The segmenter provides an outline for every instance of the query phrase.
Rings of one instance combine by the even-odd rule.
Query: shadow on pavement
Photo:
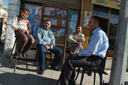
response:
[[[57,80],[49,78],[43,77],[44,76],[39,76],[31,74],[15,74],[7,72],[8,73],[4,73],[0,75],[0,85],[56,85]]]

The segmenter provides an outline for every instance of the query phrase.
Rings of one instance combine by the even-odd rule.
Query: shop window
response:
[[[72,11],[71,9],[69,17],[68,26],[67,38],[68,38],[69,34],[70,34],[76,31],[76,27],[78,18],[78,12],[76,11]],[[68,39],[67,40],[67,41],[66,45],[67,43],[66,47],[68,47],[69,44]]]
[[[110,24],[109,37],[109,43],[110,45],[109,50],[114,50],[115,41],[116,35],[116,33],[118,21],[110,20]]]
[[[111,9],[111,18],[118,19],[119,17],[119,10],[115,9]]]
[[[96,5],[94,5],[93,10],[93,15],[96,15],[105,17],[109,17],[109,8],[107,7]]]

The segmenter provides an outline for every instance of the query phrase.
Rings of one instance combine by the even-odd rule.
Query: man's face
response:
[[[50,21],[46,21],[44,24],[44,27],[48,30],[51,26],[51,22]]]
[[[88,25],[88,29],[91,31],[95,30],[96,28],[96,24],[99,23],[95,21],[94,18],[90,18]]]
[[[82,30],[81,26],[77,27],[76,28],[76,32],[78,33],[82,32]]]
[[[24,20],[25,19],[29,16],[29,12],[25,11],[21,11],[21,16]]]

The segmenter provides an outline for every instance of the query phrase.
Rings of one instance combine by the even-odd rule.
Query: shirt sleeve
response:
[[[81,52],[80,51],[78,55],[81,56],[90,56],[96,53],[98,48],[99,45],[100,47],[101,41],[101,37],[103,36],[97,35],[95,36],[93,36],[90,40],[89,45],[88,43],[87,48],[83,49]]]
[[[43,37],[43,31],[42,33],[41,28],[38,28],[37,32],[36,33],[36,43],[38,44],[45,45]]]
[[[77,41],[84,42],[85,41],[85,37],[84,34],[81,34],[79,40]]]
[[[71,43],[76,43],[78,42],[74,39],[73,38],[73,34],[70,34],[68,38],[68,41]]]
[[[51,43],[50,44],[55,46],[55,38],[52,32],[50,32],[51,39]]]
[[[17,24],[18,20],[17,17],[15,17],[12,19],[11,28],[15,29],[13,30],[18,30],[18,28]]]
[[[31,33],[31,28],[30,21],[27,25],[29,33],[30,31]]]

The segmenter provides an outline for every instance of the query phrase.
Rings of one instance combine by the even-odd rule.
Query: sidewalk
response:
[[[26,65],[24,60],[18,60],[17,65],[17,70],[15,74],[14,73],[14,66],[15,60],[12,60],[11,66],[12,67],[8,68],[9,59],[4,56],[3,55],[3,47],[5,46],[1,45],[0,46],[0,85],[56,85],[57,80],[58,80],[60,73],[60,72],[49,69],[49,63],[46,63],[46,69],[43,75],[40,75],[36,72],[38,72],[37,67],[38,67],[38,63],[37,61],[35,66],[33,63],[35,62],[31,61],[28,61],[28,69],[26,69]],[[88,76],[85,74],[83,81],[83,85],[93,85],[93,74],[92,76]],[[103,75],[103,79],[104,83],[103,85],[107,85],[108,81],[109,83],[110,71],[108,70],[105,71],[109,74],[107,75]],[[81,77],[81,73],[76,81],[77,85],[79,85],[79,84]],[[97,73],[96,80],[96,85],[99,85],[99,77]],[[128,85],[128,78],[126,78],[126,83],[124,84],[127,85]],[[126,77],[128,76],[128,71],[126,74]]]

